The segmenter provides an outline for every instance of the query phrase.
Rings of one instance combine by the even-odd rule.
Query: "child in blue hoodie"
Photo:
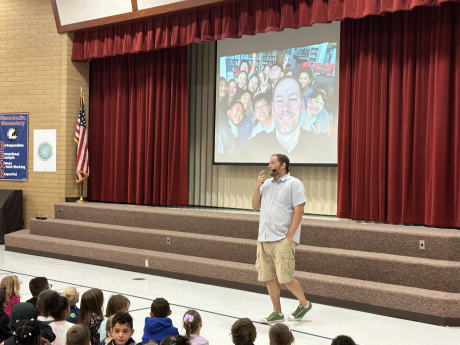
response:
[[[160,344],[162,339],[169,336],[179,335],[177,328],[172,325],[172,320],[168,317],[172,312],[169,305],[168,301],[163,298],[157,298],[151,303],[151,308],[150,317],[145,317],[145,322],[144,333],[142,339],[142,344],[147,344],[151,340],[155,341],[155,343]]]

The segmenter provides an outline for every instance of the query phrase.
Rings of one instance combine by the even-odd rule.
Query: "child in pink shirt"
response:
[[[20,294],[19,290],[22,283],[18,278],[16,275],[8,275],[3,278],[0,283],[0,288],[6,288],[6,292],[8,297],[9,297],[9,303],[6,307],[4,311],[8,316],[9,318],[13,305],[14,305],[20,302]]]
[[[183,327],[186,332],[185,336],[190,340],[191,345],[210,345],[207,339],[199,335],[202,327],[202,322],[200,314],[194,310],[189,310],[184,314],[183,321]]]

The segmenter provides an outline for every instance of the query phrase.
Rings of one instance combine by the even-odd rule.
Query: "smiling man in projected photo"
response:
[[[301,129],[300,123],[301,115],[305,110],[305,104],[301,92],[301,86],[297,79],[291,76],[284,76],[278,81],[274,90],[272,104],[272,113],[275,125],[275,130],[268,133],[264,131],[259,133],[245,144],[241,151],[241,158],[245,160],[260,157],[260,155],[269,155],[274,152],[279,152],[285,154],[289,154],[293,162],[298,163],[302,163],[307,162],[309,155],[309,151],[315,151],[321,149],[325,144],[326,135],[315,135],[311,132]]]

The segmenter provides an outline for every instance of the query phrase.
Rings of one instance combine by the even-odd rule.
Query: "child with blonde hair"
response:
[[[4,310],[5,313],[10,317],[11,312],[11,308],[16,304],[20,302],[20,294],[19,290],[22,283],[18,278],[16,275],[8,275],[3,278],[0,283],[0,288],[6,288],[6,292],[9,299],[9,303]]]
[[[105,338],[101,337],[101,341],[99,345],[108,345],[113,338],[111,332],[112,325],[112,321],[115,315],[111,315],[111,316],[104,320],[105,322],[106,320],[105,327],[105,334],[108,336]],[[101,331],[101,328],[100,329]]]
[[[197,311],[193,310],[189,310],[184,314],[183,321],[183,327],[186,332],[185,337],[189,339],[191,345],[210,345],[207,339],[199,335],[202,327],[202,320],[200,315]]]
[[[295,340],[293,335],[290,329],[285,324],[281,323],[277,323],[272,326],[271,327],[269,331],[269,344],[272,345],[291,345],[294,341]]]
[[[65,320],[67,321],[75,324],[76,318],[78,317],[80,309],[76,306],[79,300],[79,294],[75,287],[67,287],[60,295],[68,299],[70,306],[70,316]]]

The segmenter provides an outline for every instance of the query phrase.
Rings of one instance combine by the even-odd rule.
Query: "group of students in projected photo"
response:
[[[256,54],[254,54],[252,67],[248,60],[241,60],[239,68],[227,69],[227,76],[233,76],[237,78],[229,78],[219,77],[217,92],[218,96],[217,109],[217,141],[216,146],[218,154],[238,154],[242,156],[262,153],[266,151],[275,152],[299,153],[304,148],[314,142],[314,148],[319,149],[331,141],[332,129],[332,116],[324,107],[329,95],[329,87],[315,82],[315,74],[310,66],[298,65],[291,69],[287,53],[282,64],[274,61],[270,64],[262,64],[258,68]]]

